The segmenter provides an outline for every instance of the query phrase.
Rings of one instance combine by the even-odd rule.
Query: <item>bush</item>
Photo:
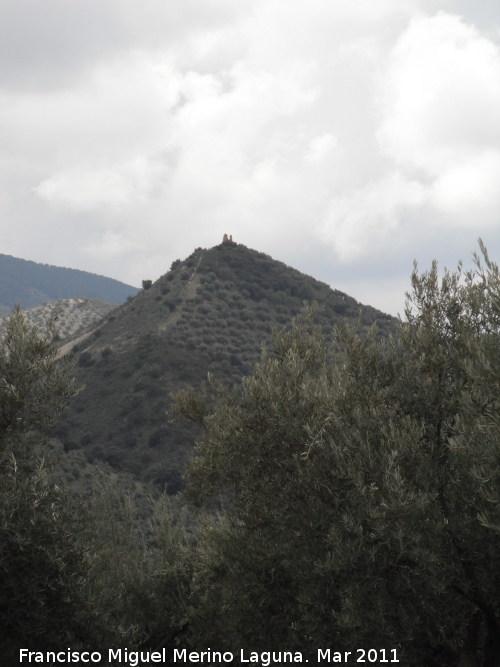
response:
[[[81,367],[89,367],[96,363],[96,360],[92,358],[92,356],[90,352],[85,352],[80,355],[80,358],[78,364]]]
[[[167,438],[169,433],[169,428],[163,427],[153,432],[149,437],[148,442],[148,447],[156,447],[161,444],[165,442]]]
[[[170,299],[166,299],[163,303],[164,303],[164,305],[168,307],[169,311],[172,312],[175,310],[177,305],[175,300]]]

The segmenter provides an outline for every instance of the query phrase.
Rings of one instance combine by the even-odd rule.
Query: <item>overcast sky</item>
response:
[[[460,258],[467,265],[481,235],[493,259],[500,260],[500,2],[494,0],[116,0],[2,0],[0,7],[0,252],[35,261],[96,272],[137,286],[166,272],[174,259],[187,257],[195,248],[216,246],[226,231],[236,241],[263,252],[389,313],[402,313],[414,258],[425,270],[433,258],[452,269]]]

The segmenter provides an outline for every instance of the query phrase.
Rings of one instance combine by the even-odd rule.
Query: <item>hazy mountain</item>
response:
[[[0,315],[5,315],[16,302],[20,303],[23,309],[39,305],[49,300],[55,300],[73,297],[97,298],[115,304],[121,304],[130,296],[136,295],[139,289],[116,280],[83,271],[42,264],[17,258],[7,255],[0,254]]]
[[[55,435],[61,440],[66,450],[81,449],[91,461],[102,460],[119,469],[133,473],[140,479],[168,485],[171,492],[179,490],[184,463],[193,450],[196,431],[192,425],[173,422],[166,412],[170,402],[169,394],[188,384],[197,386],[206,379],[208,373],[227,383],[239,382],[260,357],[263,341],[270,341],[271,326],[284,326],[301,310],[304,299],[319,302],[316,319],[328,339],[334,324],[360,317],[362,325],[370,325],[376,320],[383,336],[394,328],[395,319],[368,306],[363,306],[350,297],[263,254],[231,242],[227,242],[208,250],[198,249],[184,261],[175,260],[170,271],[146,289],[78,336],[65,350],[72,348],[78,359],[77,380],[85,385],[85,389],[74,399],[57,427]]]

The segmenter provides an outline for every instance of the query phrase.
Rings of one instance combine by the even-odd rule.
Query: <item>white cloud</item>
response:
[[[478,216],[488,225],[500,214],[498,185],[500,150],[500,48],[459,17],[440,12],[436,16],[416,16],[399,39],[392,53],[386,78],[383,84],[383,104],[384,118],[377,134],[383,152],[401,168],[418,175],[428,186],[432,202],[450,225],[464,226],[468,215],[470,225],[477,225]]]
[[[348,262],[363,255],[375,252],[388,244],[399,229],[405,211],[410,212],[418,206],[425,204],[427,197],[426,188],[417,181],[406,180],[402,174],[397,171],[352,192],[336,198],[330,203],[325,220],[319,230],[321,237],[332,245],[338,255],[343,261]]]
[[[158,155],[157,160],[139,156],[135,159],[107,168],[69,169],[52,175],[33,189],[36,194],[51,204],[75,211],[84,211],[110,207],[115,210],[128,205],[133,201],[149,198],[160,194],[172,170]]]
[[[138,245],[118,232],[109,230],[100,236],[97,242],[90,241],[83,246],[83,251],[91,257],[107,261],[111,259],[120,258],[126,253],[138,249]]]
[[[432,186],[432,201],[436,208],[448,214],[448,221],[455,225],[475,226],[479,215],[483,226],[490,225],[498,225],[500,210],[500,150],[485,149],[475,153],[467,160],[457,161],[456,165],[451,165],[437,177]]]
[[[305,156],[306,161],[313,163],[321,162],[329,153],[337,147],[339,140],[330,133],[324,133],[315,137],[309,143],[307,154]]]
[[[33,40],[27,53],[0,46],[0,61],[7,75],[0,83],[0,214],[12,224],[0,232],[4,252],[114,275],[132,282],[164,273],[173,259],[190,253],[195,246],[217,244],[224,233],[315,274],[315,258],[359,274],[398,258],[404,271],[409,271],[414,255],[426,256],[494,230],[499,218],[500,136],[500,55],[496,40],[451,10],[454,0],[447,0],[448,13],[434,11],[441,3],[434,0],[360,0],[352,3],[323,0],[253,0],[238,4],[228,0],[153,0],[100,3],[76,0],[70,11],[61,0],[50,0],[38,37],[35,0],[18,0],[0,8],[0,37],[8,33]],[[324,268],[322,279],[338,279],[334,268]],[[355,284],[368,286],[372,281],[361,274]],[[94,27],[100,22],[109,26],[108,35]],[[381,286],[392,281],[379,274],[376,279]]]

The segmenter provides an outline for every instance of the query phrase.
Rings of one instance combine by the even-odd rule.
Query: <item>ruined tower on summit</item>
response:
[[[228,236],[229,235],[225,234],[223,236],[223,243],[229,242],[233,242],[233,239],[231,234],[228,238]]]

